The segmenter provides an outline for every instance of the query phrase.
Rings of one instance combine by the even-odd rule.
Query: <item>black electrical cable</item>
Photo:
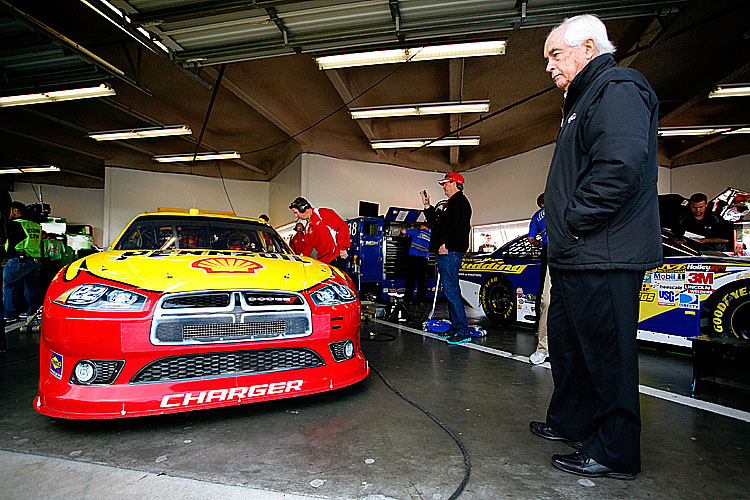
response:
[[[401,69],[413,59],[421,50],[421,49],[412,55],[405,61],[399,64],[396,68],[372,85],[322,118],[309,126],[287,138],[265,147],[250,151],[239,153],[243,155],[260,152],[285,143],[310,130],[337,113],[343,109],[348,108],[349,105],[373,89]]]
[[[389,389],[407,402],[414,406],[425,414],[451,436],[460,449],[464,459],[465,471],[464,476],[459,486],[449,498],[449,500],[454,500],[461,494],[469,480],[471,467],[469,455],[463,444],[456,434],[439,419],[422,406],[417,403],[399,391],[384,377],[380,371],[371,364],[368,366],[376,373]]]
[[[219,161],[217,159],[216,164],[216,166],[218,170],[222,183],[223,188],[232,211],[236,213],[232,203],[225,184],[225,180],[221,171],[221,169]]]
[[[200,147],[201,143],[217,94],[220,87],[223,76],[225,70],[226,64],[222,64],[219,71],[209,103],[209,104],[199,136],[197,141],[196,146],[193,157],[191,161],[190,166],[192,167],[195,161],[196,156]]]

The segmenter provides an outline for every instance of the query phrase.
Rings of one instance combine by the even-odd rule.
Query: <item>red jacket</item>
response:
[[[295,253],[300,254],[303,252],[305,244],[305,236],[304,232],[300,232],[294,234],[290,241],[290,246]]]
[[[317,259],[325,263],[329,263],[340,255],[340,250],[348,250],[351,243],[348,224],[332,209],[324,208],[314,208],[305,230],[305,237],[302,255],[311,256],[313,249],[317,251]]]

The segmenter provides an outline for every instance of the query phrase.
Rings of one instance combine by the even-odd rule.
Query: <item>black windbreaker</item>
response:
[[[457,191],[447,202],[439,212],[435,207],[431,206],[424,210],[425,217],[431,226],[430,251],[437,253],[440,246],[444,243],[449,251],[462,253],[466,252],[469,247],[470,222],[472,211],[469,201],[462,191]]]
[[[660,266],[662,255],[658,210],[657,173],[657,134],[658,100],[645,78],[637,71],[617,66],[612,55],[606,54],[595,58],[576,76],[569,87],[563,108],[563,118],[545,189],[545,214],[549,241],[548,259],[549,267],[568,270],[591,269],[648,270]]]

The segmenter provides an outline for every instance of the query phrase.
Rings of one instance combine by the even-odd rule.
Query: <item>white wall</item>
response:
[[[233,211],[238,215],[248,217],[256,217],[262,213],[267,213],[269,205],[269,182],[224,180],[231,202],[231,206],[223,187],[221,179],[170,173],[157,173],[111,167],[107,167],[105,175],[104,204],[104,246],[108,245],[134,216],[145,211],[155,211],[158,207],[181,208],[194,207],[207,210]]]
[[[732,159],[704,164],[679,167],[671,170],[671,184],[672,192],[688,197],[697,192],[705,193],[710,199],[719,194],[728,186],[750,192],[750,154]]]
[[[472,205],[472,225],[527,219],[537,210],[536,201],[537,196],[544,191],[549,166],[555,145],[549,145],[532,151],[494,162],[463,173],[466,182],[465,192]]]
[[[51,216],[65,218],[69,224],[84,224],[92,226],[95,245],[101,246],[103,239],[103,223],[104,191],[100,189],[89,189],[47,185],[31,185],[27,183],[14,183],[14,192],[9,193],[14,201],[19,201],[26,204],[33,204],[39,201],[37,197],[41,193],[43,202],[49,204],[51,209]]]
[[[312,154],[305,154],[302,161],[302,194],[313,206],[333,208],[344,219],[358,216],[359,200],[379,203],[379,213],[383,215],[390,206],[409,208],[422,208],[419,191],[426,188],[434,204],[445,197],[437,182],[444,174],[416,170],[382,164],[344,160]]]
[[[302,161],[304,155],[299,155],[273,179],[269,182],[269,207],[268,212],[271,224],[277,227],[294,220],[294,216],[288,207],[293,200],[301,195],[302,175]]]

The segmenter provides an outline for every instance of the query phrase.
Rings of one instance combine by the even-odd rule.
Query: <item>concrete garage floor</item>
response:
[[[63,421],[39,415],[32,408],[38,376],[38,335],[9,332],[10,351],[0,356],[0,497],[11,499],[63,498],[107,498],[276,499],[448,499],[464,478],[464,458],[452,438],[424,414],[389,390],[374,372],[358,385],[321,395],[173,415],[109,421]],[[471,459],[471,475],[461,499],[564,499],[653,498],[665,499],[746,498],[749,484],[747,461],[750,449],[749,394],[721,388],[706,394],[707,410],[684,405],[690,382],[690,357],[651,349],[641,349],[641,383],[656,390],[657,397],[641,393],[643,473],[631,482],[602,479],[587,480],[558,471],[550,463],[551,454],[572,452],[566,445],[537,438],[527,430],[530,419],[543,420],[553,385],[548,367],[530,365],[525,357],[533,351],[536,340],[527,328],[490,326],[489,335],[468,345],[452,346],[421,333],[418,329],[429,308],[410,307],[412,320],[395,327],[379,320],[362,322],[363,349],[368,360],[399,390],[443,421],[461,439]],[[489,326],[481,314],[469,320]]]

